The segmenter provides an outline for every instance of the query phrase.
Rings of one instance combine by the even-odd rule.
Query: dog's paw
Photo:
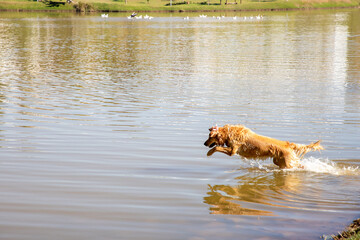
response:
[[[207,152],[207,156],[211,156],[215,151],[216,153],[216,147],[213,148]]]

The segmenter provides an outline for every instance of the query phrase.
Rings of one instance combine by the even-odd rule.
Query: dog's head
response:
[[[215,126],[213,127],[212,127],[208,130],[210,131],[208,140],[204,143],[204,145],[210,148],[214,147],[215,146],[223,146],[225,143],[224,139],[221,133],[221,128]]]

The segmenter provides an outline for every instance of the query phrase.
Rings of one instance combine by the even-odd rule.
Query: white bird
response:
[[[237,16],[235,16],[234,15],[233,20],[236,20],[237,18]]]
[[[188,16],[183,19],[185,20],[189,20],[189,16]]]
[[[146,14],[144,17],[144,19],[148,19],[150,17]]]
[[[101,17],[104,18],[108,18],[108,14],[101,14]]]
[[[152,15],[151,17],[150,15],[148,19],[150,20],[153,19]]]

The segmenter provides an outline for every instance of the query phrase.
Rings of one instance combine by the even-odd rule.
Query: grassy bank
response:
[[[360,218],[355,220],[345,229],[345,230],[337,235],[325,236],[321,237],[325,240],[360,240]]]
[[[71,4],[65,3],[65,0],[43,0],[41,3],[33,0],[0,0],[0,10],[25,11],[93,11],[105,12],[158,11],[240,11],[263,10],[287,10],[306,9],[329,8],[340,8],[359,7],[360,0],[82,0]]]

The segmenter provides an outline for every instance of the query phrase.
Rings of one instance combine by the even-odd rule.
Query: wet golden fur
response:
[[[208,151],[207,156],[211,156],[214,152],[221,152],[231,156],[235,154],[251,159],[261,159],[272,158],[274,163],[282,169],[285,168],[299,167],[299,160],[309,151],[321,150],[324,148],[320,145],[320,141],[306,145],[293,143],[259,135],[242,125],[226,125],[222,127],[213,127],[208,130],[210,131],[208,140],[204,144],[208,147],[214,147]]]

